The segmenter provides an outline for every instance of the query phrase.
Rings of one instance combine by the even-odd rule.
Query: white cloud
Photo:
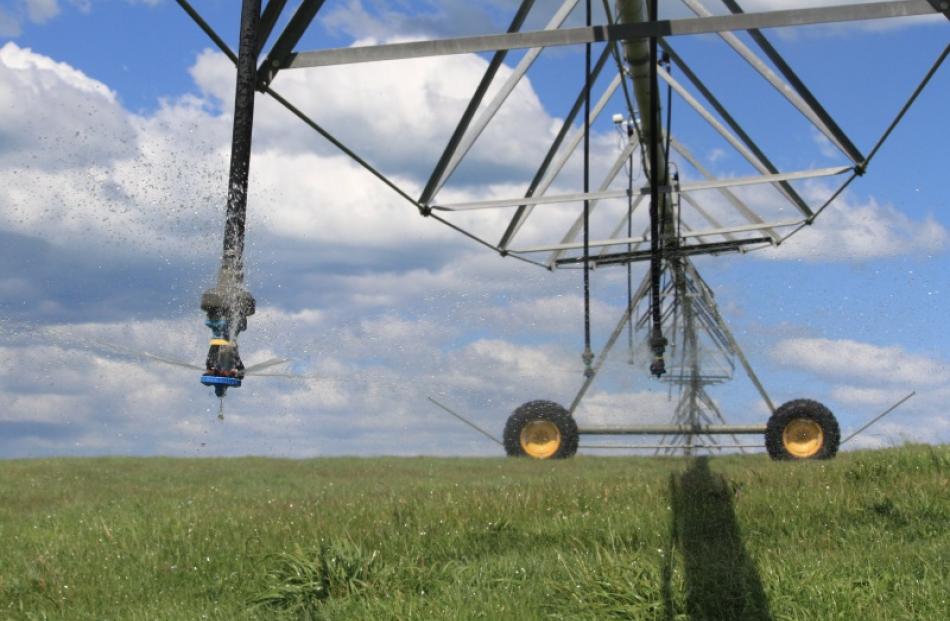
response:
[[[818,338],[796,338],[780,341],[773,349],[772,356],[784,366],[809,372],[830,385],[830,396],[840,417],[842,413],[850,413],[843,430],[847,434],[912,392],[916,393],[913,397],[867,433],[858,436],[847,448],[869,448],[895,445],[906,441],[929,442],[947,442],[950,429],[950,419],[945,405],[950,397],[950,361],[911,353],[898,346],[882,346],[849,340],[837,340]]]
[[[927,255],[939,253],[946,249],[950,235],[945,227],[931,216],[920,220],[914,220],[891,205],[881,204],[872,197],[861,203],[845,193],[828,207],[812,225],[803,229],[777,248],[770,249],[758,254],[764,258],[815,262],[828,261],[861,261],[905,255]],[[826,187],[819,191],[812,187],[807,193],[813,200],[831,193]]]
[[[812,141],[818,146],[821,153],[824,157],[833,159],[840,157],[840,152],[831,142],[827,137],[816,129],[812,129],[811,133]]]
[[[708,162],[714,164],[727,157],[728,153],[724,149],[718,148],[714,148],[707,154],[706,158]]]
[[[868,382],[912,386],[931,386],[950,382],[950,363],[910,353],[897,346],[880,346],[849,340],[836,340],[820,338],[798,338],[779,341],[773,350],[773,357],[784,365],[800,369],[829,378],[856,378]]]
[[[833,398],[839,401],[851,404],[874,406],[882,406],[894,403],[907,394],[906,390],[896,387],[882,388],[866,386],[838,385],[833,388],[832,393]]]
[[[56,16],[60,13],[60,8],[57,0],[23,0],[30,20],[35,23],[43,23]]]

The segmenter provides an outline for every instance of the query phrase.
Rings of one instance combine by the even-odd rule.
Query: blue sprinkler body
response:
[[[228,388],[231,387],[239,387],[242,385],[242,381],[236,378],[211,375],[202,375],[200,380],[203,385],[214,387],[216,397],[224,397]]]

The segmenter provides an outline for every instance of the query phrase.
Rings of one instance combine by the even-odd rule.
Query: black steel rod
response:
[[[242,10],[236,81],[231,157],[229,173],[222,265],[239,274],[243,272],[242,260],[244,244],[247,197],[252,138],[256,75],[256,55],[258,26],[260,17],[261,0],[243,0]]]
[[[660,229],[659,157],[661,120],[659,109],[658,76],[657,72],[658,54],[658,38],[652,35],[649,42],[650,120],[650,186],[651,202],[650,207],[651,247],[650,252],[652,325],[651,344],[655,360],[651,369],[656,376],[662,375],[662,366],[658,364],[662,359],[663,352],[662,321],[660,297],[660,284],[662,268]],[[649,21],[656,22],[658,18],[658,0],[649,0]]]
[[[678,257],[739,251],[743,246],[766,243],[771,244],[771,238],[765,237],[757,237],[757,238],[741,239],[710,243],[680,246],[674,250],[667,251],[669,256]],[[619,264],[648,260],[652,258],[652,252],[648,250],[639,251],[604,254],[590,260],[596,266]],[[583,262],[583,256],[574,256],[556,260],[555,264],[559,267]]]
[[[584,345],[583,360],[585,364],[585,375],[592,374],[591,365],[593,357],[591,349],[590,290],[590,267],[589,226],[590,204],[589,199],[585,198],[583,209],[583,245],[584,261],[583,282],[584,304]],[[591,43],[587,42],[585,46],[584,129],[583,158],[583,193],[589,193],[590,177],[590,102],[591,80]],[[591,0],[586,1],[586,26],[590,26],[592,22],[592,15]]]

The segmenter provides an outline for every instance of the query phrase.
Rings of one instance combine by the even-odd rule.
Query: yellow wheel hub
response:
[[[545,459],[555,455],[561,444],[561,435],[559,429],[554,423],[544,420],[538,420],[527,423],[522,429],[520,435],[520,444],[525,453],[529,456],[538,459]]]
[[[824,441],[824,435],[821,426],[813,420],[805,418],[800,418],[790,421],[783,431],[782,438],[784,447],[788,453],[797,458],[807,458],[812,457],[820,451]]]

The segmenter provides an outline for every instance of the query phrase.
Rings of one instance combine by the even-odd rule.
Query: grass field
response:
[[[137,620],[224,619],[948,619],[950,608],[950,447],[910,446],[888,450],[845,454],[828,463],[773,463],[760,456],[701,459],[581,458],[560,462],[501,459],[321,459],[302,461],[263,459],[61,459],[0,462],[0,619]]]

